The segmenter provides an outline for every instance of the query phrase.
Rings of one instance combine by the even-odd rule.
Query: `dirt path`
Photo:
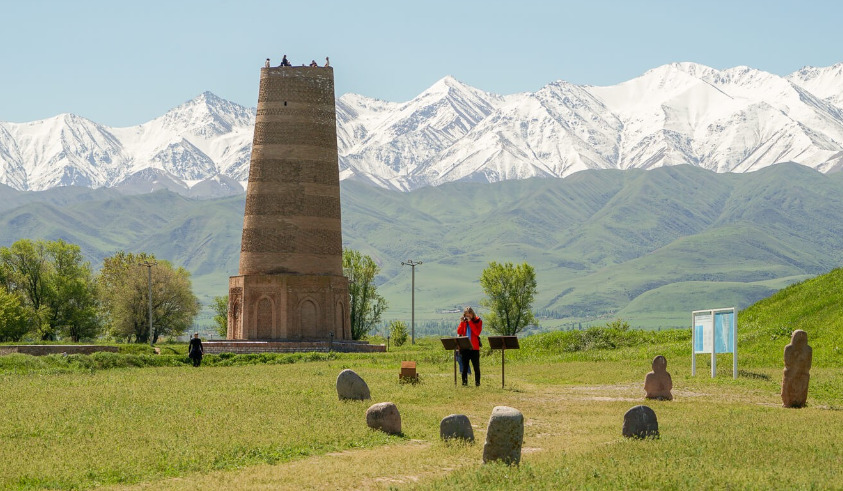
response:
[[[464,466],[476,465],[476,459],[463,459],[462,463],[453,459],[452,452],[443,452],[441,447],[422,440],[411,440],[404,444],[385,446],[371,449],[353,450],[331,453],[276,465],[259,465],[232,471],[222,471],[146,483],[135,486],[113,489],[164,489],[168,490],[223,489],[379,489],[415,483],[425,479],[431,479]]]

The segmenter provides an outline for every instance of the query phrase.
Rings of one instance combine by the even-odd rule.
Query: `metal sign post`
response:
[[[441,338],[440,340],[442,343],[444,349],[453,351],[453,362],[454,366],[453,370],[454,374],[454,385],[457,386],[457,368],[456,370],[457,362],[457,354],[458,346],[456,338]]]
[[[503,389],[505,385],[505,351],[508,349],[519,349],[520,347],[518,339],[516,336],[491,336],[487,338],[489,342],[491,349],[500,349],[502,358],[502,372],[501,377]]]
[[[415,276],[415,267],[419,265],[423,264],[423,261],[418,261],[408,260],[401,263],[403,267],[403,265],[407,265],[411,266],[411,276],[412,280],[411,287],[411,344],[415,345],[414,315],[414,308]]]
[[[457,386],[457,361],[458,351],[462,349],[473,349],[469,337],[452,337],[448,338],[439,338],[445,350],[453,350],[454,354],[453,358],[454,368],[454,385]]]

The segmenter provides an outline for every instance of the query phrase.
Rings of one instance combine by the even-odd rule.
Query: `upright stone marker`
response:
[[[367,384],[357,373],[350,369],[344,369],[339,374],[336,381],[336,388],[339,400],[364,400],[371,399],[370,390]]]
[[[488,425],[483,454],[484,463],[492,461],[502,461],[508,464],[519,464],[523,440],[524,422],[523,414],[515,408],[504,406],[498,406],[493,409]]]
[[[366,418],[367,424],[370,428],[382,431],[389,434],[401,434],[401,421],[400,414],[395,404],[391,402],[383,402],[372,405],[366,412]]]
[[[637,438],[641,439],[649,437],[655,438],[659,437],[658,421],[655,412],[647,406],[640,405],[632,408],[625,413],[622,430],[623,436],[629,438]]]
[[[452,414],[442,419],[440,423],[440,438],[444,440],[457,439],[461,439],[470,442],[474,442],[474,436],[472,427],[469,419],[466,415],[458,414]]]
[[[795,330],[792,334],[792,341],[784,348],[784,360],[785,366],[783,376],[781,395],[784,407],[802,408],[806,404],[812,359],[812,349],[807,343],[807,333],[802,330]]]
[[[342,235],[333,71],[332,67],[273,67],[261,69],[260,85],[247,191],[239,268],[239,275],[230,278],[229,295],[228,340],[304,340],[351,340],[349,313],[348,279],[342,275]]]

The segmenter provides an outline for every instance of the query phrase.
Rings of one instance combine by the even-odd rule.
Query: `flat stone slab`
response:
[[[15,353],[27,354],[35,356],[42,356],[54,354],[84,354],[86,355],[98,352],[118,352],[119,348],[115,346],[91,345],[8,345],[0,346],[0,355],[5,355]]]
[[[401,434],[401,421],[400,414],[395,404],[391,402],[382,402],[373,405],[366,410],[366,420],[367,424],[370,428],[382,431],[389,434]]]
[[[497,406],[493,410],[489,420],[483,454],[483,462],[500,461],[511,465],[520,463],[521,450],[523,442],[524,422],[523,414],[515,408],[504,406]]]
[[[336,382],[336,388],[338,396],[340,400],[366,400],[371,399],[369,387],[363,379],[357,373],[350,369],[344,369],[338,376]]]
[[[340,341],[314,340],[210,340],[202,342],[205,354],[233,353],[237,354],[270,353],[319,352],[386,352],[386,345],[373,345],[366,342],[344,340]]]
[[[622,432],[623,436],[629,438],[659,438],[658,420],[655,413],[649,406],[640,405],[632,408],[625,413],[624,418]]]
[[[452,414],[442,419],[440,423],[440,438],[444,440],[459,439],[471,442],[475,440],[472,426],[469,419],[466,415],[458,414]]]

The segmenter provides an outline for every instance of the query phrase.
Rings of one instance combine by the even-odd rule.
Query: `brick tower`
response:
[[[238,276],[231,277],[229,283],[228,340],[350,340],[348,279],[342,275],[342,235],[333,69],[329,67],[275,67],[261,69],[260,85],[247,191]]]

